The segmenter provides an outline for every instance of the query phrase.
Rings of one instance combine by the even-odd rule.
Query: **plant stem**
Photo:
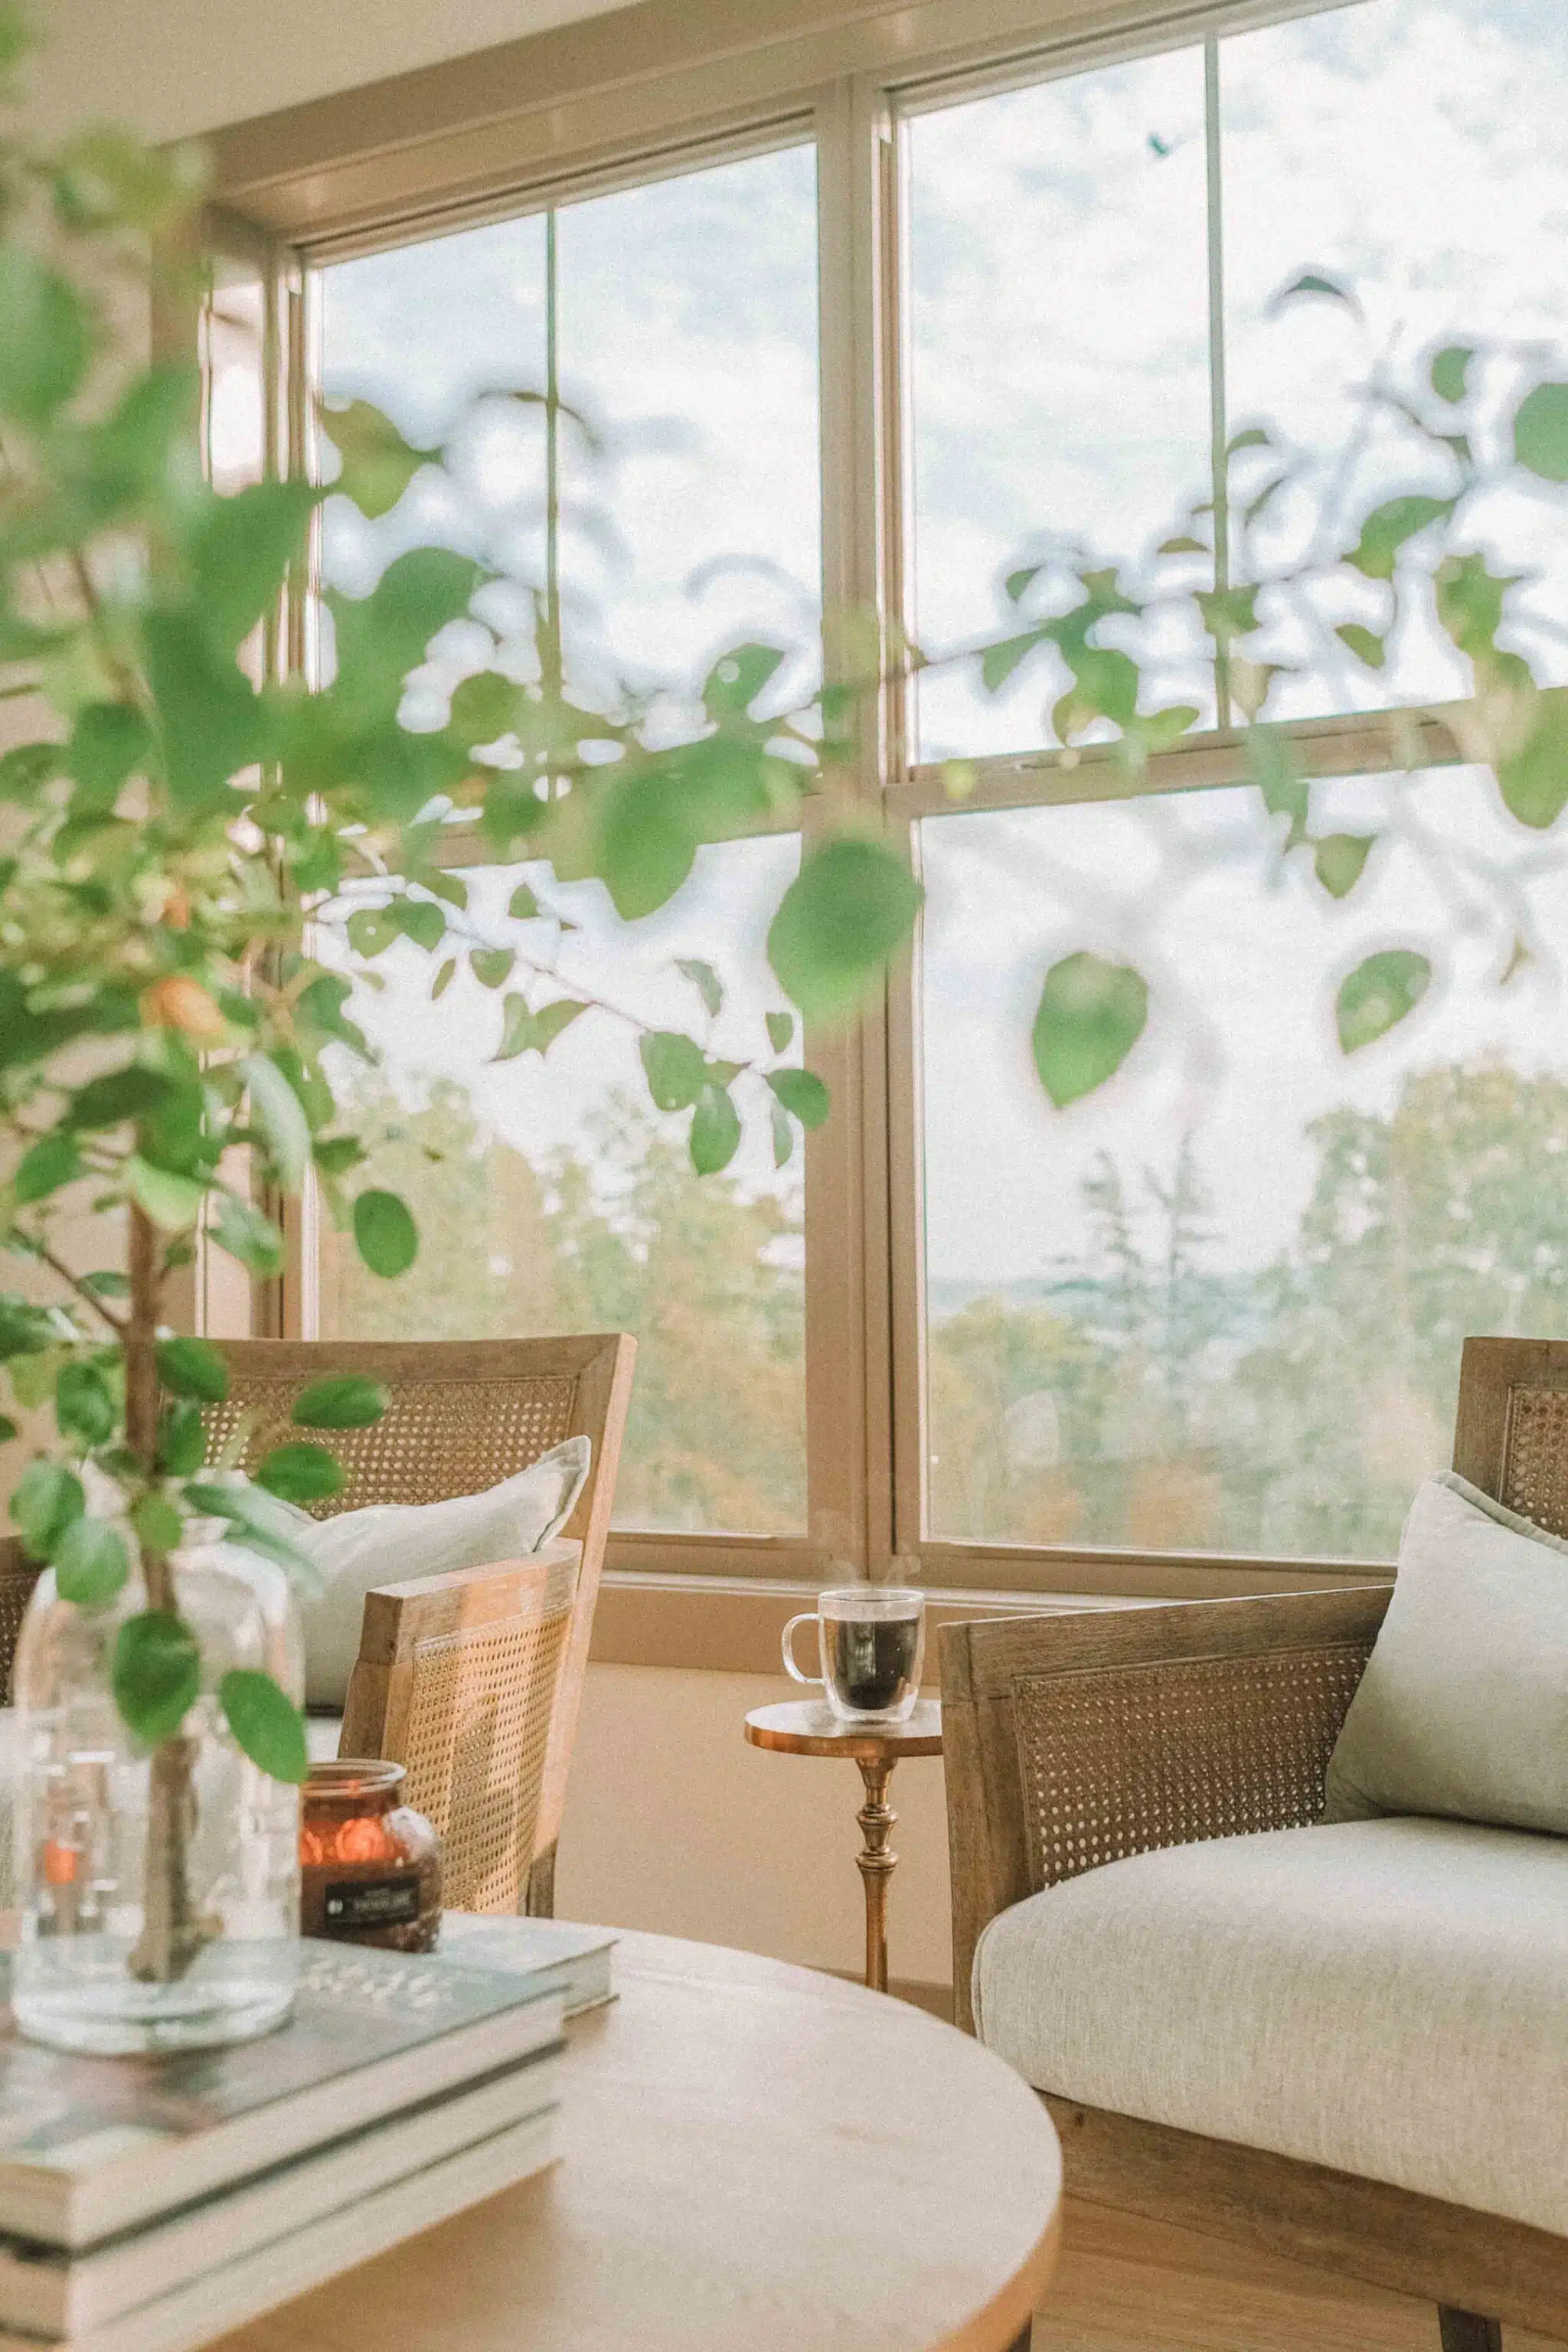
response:
[[[194,1741],[177,1736],[156,1746],[151,1759],[142,1932],[130,1958],[131,1973],[143,1982],[170,1983],[184,1976],[211,1931],[192,1914],[188,1881],[188,1848],[194,1822]],[[131,1296],[124,1324],[127,1441],[150,1473],[156,1459],[159,1392],[155,1349],[163,1278],[161,1244],[155,1226],[140,1208],[130,1207],[129,1267]],[[148,1609],[175,1612],[177,1600],[169,1556],[142,1546],[142,1569]]]

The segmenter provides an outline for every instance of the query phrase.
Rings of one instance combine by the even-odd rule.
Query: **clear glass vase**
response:
[[[281,2023],[292,2003],[298,1948],[300,1790],[266,1776],[237,1747],[221,1709],[216,1686],[231,1668],[266,1670],[297,1703],[303,1694],[302,1650],[293,1598],[282,1570],[227,1540],[223,1521],[190,1521],[185,1543],[172,1558],[179,1611],[202,1646],[203,1685],[181,1728],[181,1754],[163,1753],[177,1796],[153,1797],[153,1759],[121,1721],[110,1688],[110,1664],[121,1625],[147,1604],[136,1572],[111,1605],[89,1611],[59,1599],[51,1570],[37,1586],[19,1641],[15,1669],[18,1765],[15,1834],[20,1940],[13,1963],[13,2004],[17,2027],[32,2039],[75,2051],[129,2055],[247,2040]],[[151,1890],[154,1915],[189,1922],[193,1956],[163,1979],[150,1958],[148,1857],[166,1855],[169,1841],[153,1834],[155,1804],[176,1825],[177,1864],[163,1863]]]

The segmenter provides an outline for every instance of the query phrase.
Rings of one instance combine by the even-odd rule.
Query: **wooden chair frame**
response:
[[[400,1401],[451,1386],[472,1391],[474,1414],[483,1415],[487,1393],[540,1388],[554,1396],[548,1444],[585,1433],[594,1448],[588,1477],[562,1537],[583,1547],[576,1597],[551,1726],[526,1907],[533,1916],[552,1914],[556,1852],[607,1538],[637,1346],[626,1334],[470,1341],[237,1340],[219,1342],[231,1375],[231,1396],[222,1412],[232,1419],[247,1407],[286,1401],[310,1381],[332,1373],[356,1372],[378,1381],[391,1392],[389,1413],[371,1429],[334,1433],[335,1449],[352,1470],[342,1495],[317,1509],[320,1517],[372,1503],[444,1500],[525,1468],[540,1449],[522,1446],[513,1457],[487,1450],[482,1466],[441,1461],[429,1444],[398,1445]],[[261,1426],[252,1437],[250,1452],[259,1454],[279,1433]]]
[[[1040,1888],[1114,1856],[1248,1831],[1303,1825],[1319,1816],[1328,1758],[1393,1587],[1386,1582],[1328,1591],[952,1624],[940,1637],[952,1875],[955,2000],[959,2022],[973,2031],[970,1979],[976,1940],[991,1917]],[[1439,2304],[1443,2352],[1497,2352],[1502,2322],[1568,2337],[1568,2240],[1507,2220],[1270,2153],[1042,2095],[1062,2137],[1070,2195],[1331,2269]],[[1464,1347],[1454,1463],[1471,1484],[1557,1533],[1568,1533],[1568,1343],[1470,1339]],[[1037,1716],[1041,1684],[1060,1678],[1063,1715],[1093,1675],[1122,1732],[1099,1739],[1074,1776],[1071,1832],[1030,1819],[1020,1758],[1020,1684]],[[1205,1770],[1189,1775],[1132,1727],[1152,1712],[1182,1727],[1192,1717],[1194,1686],[1201,1686]],[[1294,1686],[1299,1704],[1276,1704],[1279,1686]],[[1095,1823],[1087,1855],[1080,1822]]]

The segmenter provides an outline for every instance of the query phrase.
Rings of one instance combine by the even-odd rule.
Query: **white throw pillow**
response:
[[[1402,1534],[1394,1590],[1364,1675],[1342,1728],[1329,1768],[1324,1820],[1340,1822],[1389,1813],[1430,1814],[1568,1834],[1568,1544],[1487,1497],[1453,1473],[1443,1473],[1419,1489]]]
[[[302,1597],[307,1705],[342,1709],[358,1651],[365,1593],[375,1588],[458,1570],[514,1561],[536,1554],[564,1526],[578,1500],[591,1464],[591,1441],[581,1435],[558,1445],[521,1472],[480,1494],[423,1506],[375,1505],[318,1522],[300,1513],[296,1540],[316,1563],[323,1582],[319,1595]]]

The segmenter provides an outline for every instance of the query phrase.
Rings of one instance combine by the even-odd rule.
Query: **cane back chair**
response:
[[[243,1463],[248,1467],[290,1430],[293,1400],[308,1383],[330,1374],[363,1373],[385,1388],[388,1408],[371,1427],[331,1433],[332,1447],[348,1474],[342,1492],[313,1507],[318,1517],[373,1504],[425,1504],[479,1492],[509,1477],[570,1436],[587,1435],[593,1453],[586,1483],[562,1537],[580,1554],[573,1596],[562,1614],[560,1562],[552,1580],[539,1563],[455,1604],[447,1577],[387,1589],[379,1605],[369,1606],[341,1753],[385,1756],[410,1764],[410,1801],[449,1836],[468,1821],[454,1890],[470,1877],[486,1890],[484,1907],[521,1907],[503,1899],[495,1825],[476,1843],[451,1760],[486,1749],[485,1791],[471,1803],[492,1808],[500,1768],[497,1737],[515,1749],[517,1808],[533,1815],[524,1870],[527,1909],[538,1916],[552,1911],[554,1862],[630,1390],[636,1341],[622,1334],[581,1337],[428,1342],[239,1340],[219,1342],[231,1376],[227,1400],[206,1412],[212,1454],[249,1418]],[[486,1660],[510,1693],[500,1718],[475,1678]],[[370,1698],[373,1668],[397,1674],[380,1721]],[[412,1643],[426,1639],[445,1646],[429,1651],[411,1714]],[[489,1611],[493,1625],[482,1637],[463,1612]],[[426,1710],[446,1709],[446,1729]]]
[[[1387,1580],[1334,1591],[948,1625],[940,1635],[957,2021],[973,2031],[970,1977],[977,1940],[988,1920],[1032,1893],[1123,1856],[1223,1836],[1309,1825],[1321,1815],[1327,1763],[1393,1591]],[[1043,2095],[1063,2138],[1071,2195],[1330,2268],[1438,2304],[1443,2352],[1499,2352],[1501,2321],[1568,2338],[1568,2241],[1529,2226],[1304,2162]],[[1556,1534],[1568,1536],[1568,1343],[1471,1338],[1464,1345],[1453,1466],[1474,1486]]]

